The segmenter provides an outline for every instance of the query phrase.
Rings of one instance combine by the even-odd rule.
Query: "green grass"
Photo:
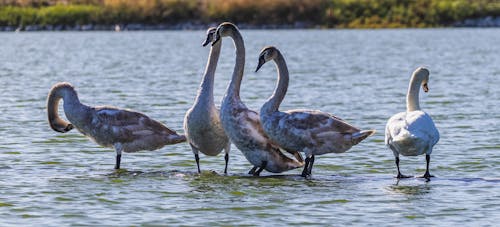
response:
[[[173,24],[181,22],[199,22],[203,23],[229,21],[257,25],[267,24],[288,25],[299,22],[322,27],[353,28],[388,28],[411,27],[430,27],[447,26],[459,21],[469,18],[476,18],[488,16],[500,16],[500,2],[496,0],[379,0],[311,0],[307,1],[291,0],[169,0],[144,1],[124,0],[81,1],[71,1],[67,4],[62,4],[57,0],[42,3],[38,1],[14,1],[14,3],[0,5],[0,26],[55,25],[73,26],[77,25],[94,24],[112,25],[117,23],[168,24]],[[87,4],[77,4],[83,2]]]

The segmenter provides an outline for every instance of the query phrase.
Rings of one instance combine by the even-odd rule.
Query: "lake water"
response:
[[[242,85],[242,99],[251,108],[257,111],[274,89],[276,73],[273,64],[266,64],[258,73],[254,73],[260,50],[267,45],[276,45],[285,56],[290,70],[290,86],[281,110],[301,108],[318,109],[335,114],[364,129],[377,129],[377,133],[345,153],[317,156],[312,179],[307,180],[300,177],[301,169],[274,175],[264,171],[261,177],[251,177],[245,173],[252,167],[233,145],[230,155],[229,176],[223,176],[224,156],[210,157],[201,155],[202,174],[198,176],[192,152],[186,143],[168,146],[159,150],[123,154],[121,172],[113,171],[115,154],[112,149],[100,147],[74,130],[65,134],[51,131],[46,119],[46,96],[53,83],[66,80],[76,87],[82,102],[91,105],[112,105],[140,111],[182,133],[182,122],[186,110],[191,106],[201,79],[209,49],[201,46],[206,31],[112,32],[68,32],[0,33],[0,225],[33,225],[42,226],[97,225],[129,226],[136,225],[326,225],[445,225],[458,224],[474,226],[497,225],[500,220],[500,94],[500,29],[409,29],[405,30],[284,30],[274,31],[242,30],[247,50],[245,76]],[[389,116],[405,110],[405,96],[410,76],[414,69],[423,65],[430,69],[429,93],[421,94],[421,107],[432,116],[441,134],[441,140],[434,148],[431,160],[431,171],[436,177],[430,181],[414,178],[397,181],[393,153],[384,146],[384,127]],[[217,72],[215,94],[217,102],[221,99],[233,69],[234,49],[232,42],[225,38]],[[425,156],[401,158],[402,173],[419,175],[425,172]]]

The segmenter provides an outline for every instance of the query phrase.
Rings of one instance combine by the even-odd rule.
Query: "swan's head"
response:
[[[202,45],[202,46],[206,46],[207,45],[211,42],[214,41],[215,35],[215,33],[217,29],[216,27],[211,27],[207,29],[206,35],[207,35],[206,39]]]
[[[423,91],[426,92],[430,91],[429,90],[428,86],[429,74],[429,70],[423,67],[420,67],[416,69],[413,74],[413,77],[417,78],[422,81],[421,83]]]
[[[74,127],[71,123],[66,124],[62,123],[59,123],[53,120],[49,122],[50,127],[55,131],[62,133],[65,133],[70,131],[75,128]]]
[[[218,26],[216,31],[215,34],[215,38],[213,42],[212,41],[212,46],[216,43],[223,37],[230,36],[233,32],[238,31],[238,30],[237,26],[232,23],[228,22],[223,22]]]
[[[267,46],[262,49],[259,55],[258,64],[258,65],[255,71],[256,73],[265,63],[274,59],[278,56],[279,50],[273,46]]]

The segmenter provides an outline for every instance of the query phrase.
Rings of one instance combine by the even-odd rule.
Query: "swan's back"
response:
[[[367,137],[373,134],[374,131],[369,132],[367,131],[357,137],[361,130],[355,127],[341,119],[331,114],[316,110],[303,110],[299,109],[283,112],[277,111],[270,114],[262,113],[261,117],[265,131],[272,139],[285,148],[291,150],[297,150],[302,151],[309,150],[315,154],[338,153],[344,152]]]
[[[417,110],[418,111],[403,112],[396,114],[389,119],[386,126],[385,139],[385,144],[391,148],[395,152],[405,155],[413,156],[423,154],[430,154],[432,151],[432,147],[439,141],[440,135],[431,117],[423,111]]]
[[[138,112],[111,107],[97,107],[91,108],[87,124],[76,123],[77,127],[81,132],[90,137],[99,144],[105,146],[112,146],[119,143],[123,146],[124,152],[133,152],[141,150],[153,150],[158,149],[168,144],[172,144],[186,141],[184,136],[178,134],[161,123],[143,114]]]

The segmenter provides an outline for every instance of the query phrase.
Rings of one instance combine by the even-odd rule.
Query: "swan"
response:
[[[64,82],[59,82],[52,87],[48,95],[47,100],[48,121],[51,128],[58,132],[65,133],[75,128],[83,134],[98,144],[105,147],[113,147],[116,152],[116,158],[115,169],[120,169],[121,156],[122,152],[136,152],[142,150],[156,150],[168,144],[174,144],[186,141],[185,135],[179,135],[174,131],[168,128],[161,123],[152,119],[141,113],[109,106],[105,106],[93,107],[82,104],[79,99],[76,90],[70,83]],[[63,105],[65,114],[69,122],[62,119],[58,113],[58,107],[60,99],[63,99]]]
[[[406,156],[417,156],[425,153],[426,157],[426,173],[422,177],[428,179],[433,176],[429,173],[430,154],[432,153],[433,147],[439,140],[439,133],[430,115],[420,109],[419,100],[419,89],[421,85],[425,93],[428,91],[429,70],[420,66],[413,73],[410,82],[406,98],[406,112],[397,113],[388,120],[385,131],[385,143],[393,152],[398,173],[396,178],[403,178],[412,177],[401,174],[399,166],[399,154]]]
[[[361,130],[353,126],[341,119],[328,113],[315,110],[300,109],[283,112],[279,111],[279,107],[285,96],[287,91],[289,79],[289,75],[285,59],[278,49],[272,46],[264,48],[260,54],[256,72],[268,61],[274,60],[278,73],[278,78],[277,85],[272,95],[263,105],[260,110],[260,120],[267,135],[280,146],[288,150],[304,151],[306,158],[302,176],[307,177],[311,175],[312,167],[315,159],[315,155],[320,155],[328,153],[341,153],[345,152],[375,132],[375,130]]]
[[[199,173],[200,173],[199,158],[199,150],[206,155],[215,156],[219,154],[224,148],[225,152],[225,166],[224,173],[227,174],[227,169],[229,157],[230,145],[229,139],[225,133],[220,120],[220,110],[215,107],[213,94],[214,82],[214,76],[221,49],[221,43],[219,42],[211,47],[209,57],[201,84],[193,106],[187,111],[184,120],[184,130],[189,144],[194,154]],[[213,39],[216,28],[212,27],[207,30],[207,37],[203,47],[210,43]]]
[[[244,155],[247,160],[254,166],[249,173],[258,176],[263,169],[273,173],[277,173],[301,167],[304,165],[302,157],[297,151],[285,150],[278,146],[265,134],[261,125],[258,113],[247,108],[245,104],[241,101],[239,92],[245,63],[245,51],[243,39],[237,27],[233,23],[225,22],[218,26],[212,46],[221,41],[221,37],[232,37],[236,50],[236,62],[231,80],[227,88],[221,104],[221,121],[224,129],[230,140]],[[294,155],[294,160],[281,152],[283,150]]]

